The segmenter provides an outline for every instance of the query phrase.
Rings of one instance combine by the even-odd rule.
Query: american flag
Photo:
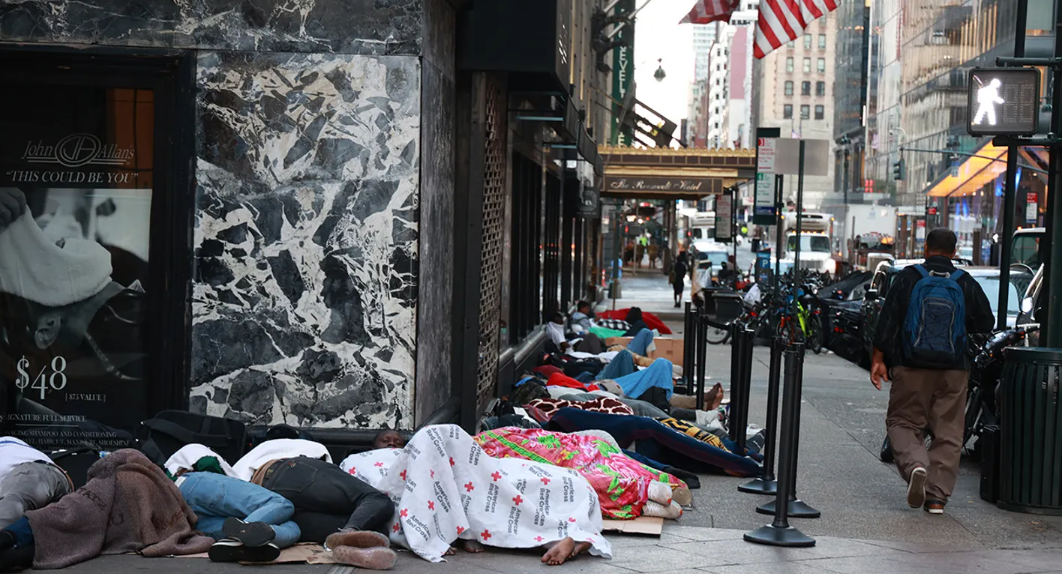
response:
[[[796,40],[810,23],[837,8],[837,0],[760,0],[757,28],[754,44],[754,58],[761,59],[772,51],[791,41]]]
[[[696,0],[695,4],[688,14],[679,23],[707,24],[717,21],[722,21],[727,22],[738,6],[738,0]]]

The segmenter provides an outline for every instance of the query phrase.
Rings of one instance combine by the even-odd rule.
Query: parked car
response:
[[[898,272],[903,268],[888,262],[883,262],[877,268],[862,305],[862,317],[861,338],[864,355],[858,359],[860,363],[870,362],[872,347],[872,341],[881,310],[885,301],[886,294]],[[1021,313],[1021,295],[1025,293],[1033,278],[1032,274],[1023,267],[1017,266],[1010,269],[1009,280],[1011,287],[1008,298],[1007,325],[1015,325],[1017,316]],[[964,269],[979,283],[990,302],[996,321],[999,289],[1000,285],[1000,269],[991,267],[968,267]],[[910,260],[914,264],[922,261]]]

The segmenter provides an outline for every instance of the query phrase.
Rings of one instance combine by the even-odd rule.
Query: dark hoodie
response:
[[[625,320],[630,326],[623,336],[625,337],[629,337],[633,336],[643,329],[649,329],[645,322],[644,322],[641,309],[637,307],[632,307],[628,312]]]

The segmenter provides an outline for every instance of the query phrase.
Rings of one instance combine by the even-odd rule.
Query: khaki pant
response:
[[[898,469],[906,481],[913,469],[922,465],[927,471],[926,494],[929,499],[947,501],[956,482],[960,460],[964,428],[964,415],[969,373],[964,370],[938,370],[895,367],[891,373],[891,386],[886,422],[887,431]],[[925,445],[925,429],[929,429],[934,437],[929,449]]]

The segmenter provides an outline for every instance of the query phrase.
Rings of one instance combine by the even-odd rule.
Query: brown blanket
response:
[[[100,555],[138,552],[148,557],[201,553],[208,550],[214,540],[193,531],[197,518],[186,504],[179,489],[162,471],[137,450],[124,449],[102,458],[89,468],[87,485],[43,509],[27,512],[36,543],[34,569],[58,569],[85,561]]]

